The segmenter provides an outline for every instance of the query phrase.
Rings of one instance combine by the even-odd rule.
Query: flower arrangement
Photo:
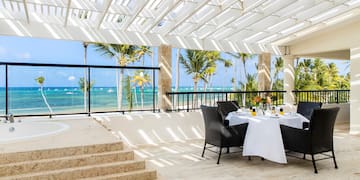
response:
[[[255,96],[253,100],[253,104],[257,106],[259,106],[260,103],[265,104],[271,104],[272,102],[271,97],[269,96],[263,97],[263,98],[259,96]]]

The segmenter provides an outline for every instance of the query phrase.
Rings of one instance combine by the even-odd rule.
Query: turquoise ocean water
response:
[[[45,104],[38,87],[10,87],[8,91],[9,95],[9,113],[12,113],[16,115],[33,114],[47,114],[49,111]],[[84,96],[81,90],[77,87],[44,87],[44,92],[49,103],[54,113],[77,113],[86,112],[84,108]],[[116,87],[93,87],[91,90],[91,111],[117,111],[117,98]],[[155,93],[152,87],[147,87],[144,91],[144,108],[149,110],[153,108],[154,93],[155,95],[155,103],[157,107],[157,88],[155,88]],[[142,109],[141,104],[141,96],[139,87],[133,90],[133,110]],[[5,115],[5,88],[0,88],[0,114]],[[125,99],[126,95],[123,91],[123,110],[129,110],[128,103]],[[231,90],[231,88],[214,87],[208,90],[209,91]],[[193,91],[192,87],[182,87],[177,91]],[[203,89],[199,89],[200,92]]]

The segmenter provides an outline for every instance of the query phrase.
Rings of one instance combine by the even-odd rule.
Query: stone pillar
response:
[[[271,54],[269,53],[263,53],[259,55],[258,72],[258,90],[261,91],[265,91],[270,90],[271,76],[270,77],[271,59]]]
[[[350,51],[350,75],[351,73],[350,80],[350,133],[353,134],[360,134],[360,105],[360,75],[359,77],[360,71],[360,47],[356,47],[358,48],[352,48]]]
[[[171,46],[165,45],[160,45],[158,52],[158,58],[160,70],[159,69],[158,88],[158,97],[159,107],[161,111],[165,111],[169,109],[171,109],[171,105],[172,105],[170,97],[166,95],[167,92],[171,92],[172,80],[172,50]]]
[[[292,107],[295,103],[295,97],[293,93],[291,92],[294,90],[295,86],[295,74],[294,63],[295,57],[286,55],[287,56],[282,56],[282,57],[284,61],[284,89],[286,92],[284,96],[284,101],[285,105]]]

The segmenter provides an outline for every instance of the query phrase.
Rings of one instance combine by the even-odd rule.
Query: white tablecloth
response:
[[[271,161],[279,163],[287,163],[285,152],[280,129],[280,124],[282,124],[296,128],[302,128],[303,122],[310,122],[307,119],[299,114],[294,113],[290,113],[283,115],[277,116],[267,115],[269,116],[261,115],[255,116],[251,116],[249,112],[232,112],[225,118],[229,121],[229,125],[236,125],[245,123],[249,123],[246,134],[243,149],[243,156],[259,156]]]

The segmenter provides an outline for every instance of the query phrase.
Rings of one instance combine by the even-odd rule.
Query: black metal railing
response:
[[[350,90],[294,90],[293,92],[295,95],[295,100],[296,104],[299,102],[319,102],[327,104],[334,103],[347,103],[349,102],[350,94]]]
[[[268,96],[271,97],[273,105],[280,105],[284,104],[284,94],[287,91],[222,91],[206,92],[170,92],[166,93],[170,99],[172,103],[172,107],[167,111],[183,111],[183,110],[187,111],[199,109],[200,105],[204,105],[215,106],[217,101],[237,101],[241,107],[248,107],[254,105],[254,99],[256,96],[263,97],[263,98]]]
[[[122,66],[90,65],[64,64],[28,63],[16,63],[0,62],[0,77],[4,78],[0,87],[0,116],[6,117],[10,113],[16,116],[47,116],[58,115],[85,114],[109,112],[146,111],[159,111],[157,104],[157,90],[155,85],[156,73],[160,68],[158,67]],[[109,83],[109,79],[113,78],[115,82],[119,80],[113,76],[118,74],[122,69],[125,75],[130,73],[131,71],[140,70],[144,71],[151,77],[151,81],[145,89],[137,88],[131,84],[131,91],[135,90],[135,99],[133,94],[131,101],[137,100],[138,104],[135,104],[131,109],[126,100],[126,95],[123,90],[123,108],[118,108],[116,100],[117,95],[115,85],[107,86],[103,84]],[[47,109],[40,93],[40,86],[36,86],[34,79],[40,75],[45,77],[43,92],[48,98],[48,103],[54,110],[52,114]],[[79,87],[80,82],[75,81],[75,77],[81,77],[85,78],[87,83],[95,82],[95,86],[90,88],[87,92]],[[110,74],[108,78],[100,79],[98,74]],[[72,84],[66,87],[56,86],[57,84],[67,84],[72,81]],[[57,82],[60,78],[63,75],[63,82]],[[32,84],[30,86],[23,84],[27,81],[32,81],[24,84]],[[145,95],[138,95],[140,91]],[[139,105],[141,97],[141,104]]]

